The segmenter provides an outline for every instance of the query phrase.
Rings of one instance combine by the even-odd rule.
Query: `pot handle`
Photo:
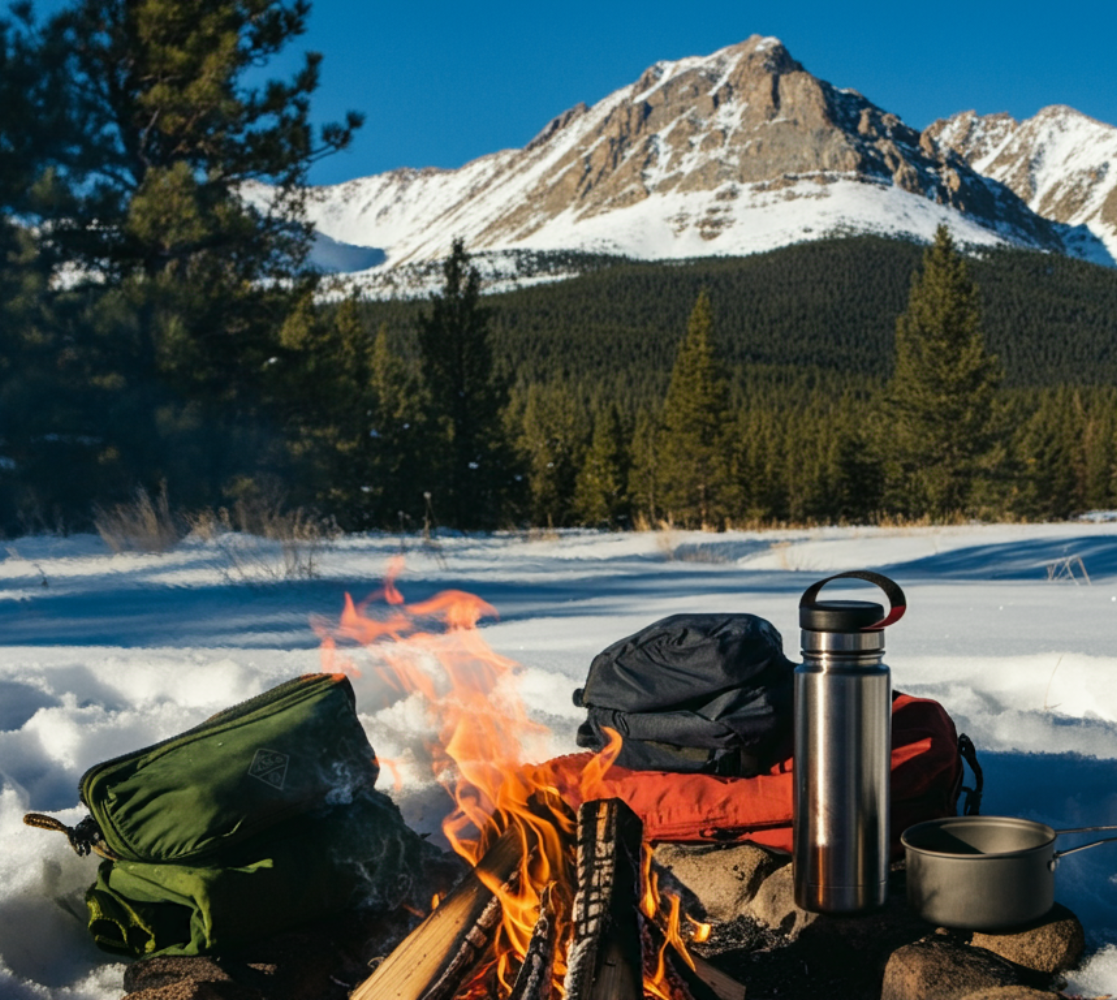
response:
[[[1053,862],[1057,862],[1063,856],[1083,850],[1109,842],[1117,841],[1117,837],[1108,837],[1065,850],[1055,852],[1053,856]],[[1109,825],[1056,830],[1056,835],[1058,835],[1098,831],[1117,830],[1117,826]]]

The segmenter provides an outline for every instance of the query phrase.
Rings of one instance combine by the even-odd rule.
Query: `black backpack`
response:
[[[750,614],[680,614],[667,617],[608,647],[593,659],[585,687],[574,691],[574,704],[588,709],[588,718],[578,729],[577,745],[600,751],[608,742],[604,727],[618,731],[624,740],[616,764],[631,769],[753,776],[791,755],[793,679],[794,664],[783,655],[781,634],[766,620]]]

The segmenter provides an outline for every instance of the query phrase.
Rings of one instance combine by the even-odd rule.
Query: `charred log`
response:
[[[351,1000],[445,1000],[453,995],[487,949],[501,918],[500,898],[484,883],[505,885],[518,873],[523,854],[522,841],[517,831],[511,828],[498,839],[477,865],[442,902],[381,964],[351,995]]]
[[[618,798],[585,802],[579,810],[577,832],[577,890],[573,906],[573,939],[569,950],[564,988],[567,1000],[643,1000],[643,984],[640,921],[638,912],[642,823],[629,807]]]
[[[541,898],[540,914],[533,931],[524,960],[508,1000],[551,1000],[555,955],[558,941],[559,910],[558,905],[559,888],[554,882],[545,888]]]

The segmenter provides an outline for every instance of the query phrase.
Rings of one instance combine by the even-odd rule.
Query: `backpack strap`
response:
[[[72,848],[78,856],[83,857],[89,855],[91,851],[106,859],[116,860],[117,856],[105,845],[103,835],[93,816],[88,816],[74,827],[67,826],[57,819],[40,813],[29,813],[24,815],[23,821],[26,825],[42,829],[61,832],[66,835]]]
[[[960,734],[958,741],[959,753],[969,766],[974,775],[974,787],[962,785],[960,790],[966,793],[963,802],[962,814],[967,816],[974,815],[979,815],[983,791],[983,771],[977,759],[976,749],[971,739],[965,734]]]

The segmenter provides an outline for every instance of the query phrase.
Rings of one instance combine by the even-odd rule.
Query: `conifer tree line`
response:
[[[190,511],[259,496],[333,517],[345,529],[682,526],[708,527],[958,518],[1055,518],[1117,504],[1117,275],[1092,265],[1025,252],[965,258],[943,229],[930,248],[872,238],[824,241],[739,261],[604,265],[581,279],[484,298],[467,247],[454,239],[437,295],[415,303],[325,297],[326,279],[307,264],[311,235],[303,204],[310,165],[348,146],[362,116],[314,130],[308,116],[321,58],[311,53],[291,78],[253,85],[251,72],[299,39],[311,14],[307,0],[76,0],[45,22],[17,4],[0,32],[0,532],[86,529],[96,508],[164,489],[175,507]]]
[[[615,528],[669,525],[712,528],[814,523],[1060,517],[1117,503],[1117,386],[1006,387],[1004,366],[985,344],[981,299],[967,260],[942,227],[913,274],[905,307],[895,320],[892,371],[885,377],[832,378],[813,371],[794,376],[724,363],[709,290],[698,291],[668,370],[637,396],[615,391],[621,380],[590,379],[570,369],[528,382],[479,344],[494,307],[462,294],[461,273],[477,276],[460,241],[446,265],[444,295],[416,314],[417,337],[400,334],[393,357],[403,366],[392,384],[409,386],[405,397],[394,394],[396,416],[373,403],[376,425],[366,478],[379,482],[378,461],[401,471],[404,489],[380,505],[365,493],[362,520],[368,526],[416,525],[419,519],[468,527],[518,525]],[[402,461],[393,441],[398,429],[421,426],[446,441],[447,415],[425,401],[432,357],[452,355],[452,345],[471,343],[489,376],[476,382],[493,430],[455,479],[434,440]],[[480,508],[460,504],[457,494],[469,483],[488,484],[468,496],[485,500]],[[440,348],[432,347],[430,324],[450,315]]]
[[[749,380],[739,369],[731,379],[718,359],[708,292],[698,294],[662,399],[619,418],[615,407],[590,406],[581,433],[582,463],[577,462],[577,424],[566,420],[565,500],[559,475],[530,482],[537,523],[574,524],[671,524],[687,527],[960,519],[1057,518],[1117,504],[1117,388],[1111,385],[1005,389],[1003,366],[985,345],[979,296],[967,262],[943,227],[913,276],[906,307],[895,322],[894,368],[887,378],[861,380],[847,387]],[[538,407],[521,418],[531,432],[521,444],[539,470],[555,470],[554,451],[533,446],[548,439]],[[581,477],[628,485],[610,490],[611,506],[590,506],[576,487]],[[570,388],[556,383],[528,391],[533,401],[552,396],[551,413],[559,412]],[[604,427],[613,444],[602,476]]]

